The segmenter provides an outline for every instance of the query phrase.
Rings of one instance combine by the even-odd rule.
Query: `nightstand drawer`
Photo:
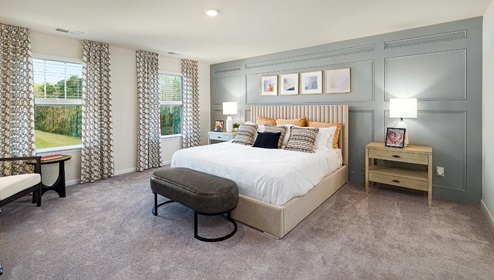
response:
[[[209,138],[209,139],[213,140],[228,141],[234,138],[232,136],[231,134],[213,133],[210,133]]]
[[[369,158],[380,159],[394,161],[405,162],[410,163],[428,165],[428,155],[424,154],[407,153],[399,150],[395,151],[397,152],[391,151],[373,149],[369,149]]]
[[[371,172],[368,173],[369,179],[369,181],[387,184],[392,185],[409,188],[418,190],[427,191],[428,191],[428,182],[426,181],[410,179],[396,176],[377,173]]]

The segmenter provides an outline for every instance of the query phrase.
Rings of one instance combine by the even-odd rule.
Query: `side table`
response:
[[[71,156],[66,155],[62,155],[62,157],[60,158],[45,160],[41,160],[41,165],[53,164],[58,163],[59,167],[59,172],[58,177],[54,184],[50,186],[47,186],[42,183],[43,188],[42,190],[42,194],[50,190],[52,190],[58,193],[59,197],[66,197],[66,188],[65,173],[64,162],[71,159]],[[27,164],[35,164],[35,162],[33,161],[26,161]]]
[[[368,193],[370,184],[374,182],[397,186],[407,188],[424,191],[428,193],[428,205],[431,206],[432,200],[432,147],[426,146],[409,145],[402,149],[398,148],[386,147],[384,143],[380,142],[373,142],[366,145],[365,154],[365,181],[366,193]],[[376,160],[396,162],[417,165],[425,166],[423,170],[408,169],[404,167],[399,167],[374,164]]]
[[[212,144],[211,143],[212,140],[217,141],[223,141],[221,142],[229,141],[235,138],[236,132],[215,132],[211,131],[209,132],[208,133],[208,144]]]

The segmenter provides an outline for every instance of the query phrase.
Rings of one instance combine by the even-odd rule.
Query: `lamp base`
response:
[[[405,134],[404,142],[404,146],[408,146],[409,142],[409,131],[408,131],[406,123],[405,123],[402,118],[400,122],[399,121],[396,127],[399,128],[401,128],[406,129]]]
[[[226,124],[226,132],[230,132],[229,133],[233,131],[233,121],[231,116],[230,115],[227,117]]]

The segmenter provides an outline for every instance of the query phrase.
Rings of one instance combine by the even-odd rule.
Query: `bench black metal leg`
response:
[[[227,212],[227,217],[226,219],[232,223],[234,227],[234,229],[229,234],[222,237],[216,238],[205,238],[198,235],[198,214],[203,214],[196,211],[194,211],[194,238],[195,238],[201,241],[208,242],[216,242],[225,240],[231,237],[235,234],[237,230],[237,226],[236,221],[232,219],[230,215],[231,211]]]
[[[159,207],[165,204],[169,203],[174,202],[173,200],[169,200],[162,203],[158,205],[158,194],[156,193],[154,193],[154,206],[152,210],[152,212],[156,217],[158,214],[158,207]]]

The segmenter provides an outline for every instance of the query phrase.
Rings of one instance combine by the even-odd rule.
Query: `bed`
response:
[[[243,223],[279,238],[284,236],[348,181],[348,105],[289,105],[285,106],[251,106],[250,119],[255,121],[257,116],[262,116],[268,118],[276,118],[289,119],[305,117],[311,121],[322,122],[341,122],[342,126],[339,138],[339,148],[323,154],[319,151],[313,154],[281,150],[259,149],[231,143],[224,143],[181,150],[176,152],[172,159],[172,166],[186,167],[211,174],[222,176],[236,181],[241,191],[237,207],[232,213],[233,218]],[[290,164],[286,159],[286,166],[277,169],[278,176],[258,177],[259,169],[278,165],[284,158],[292,158],[306,168],[302,175],[294,175],[297,166]],[[279,190],[289,184],[292,193],[286,195]],[[253,158],[241,158],[246,152]],[[265,166],[256,166],[255,162],[264,162]],[[248,191],[253,189],[257,191]]]

